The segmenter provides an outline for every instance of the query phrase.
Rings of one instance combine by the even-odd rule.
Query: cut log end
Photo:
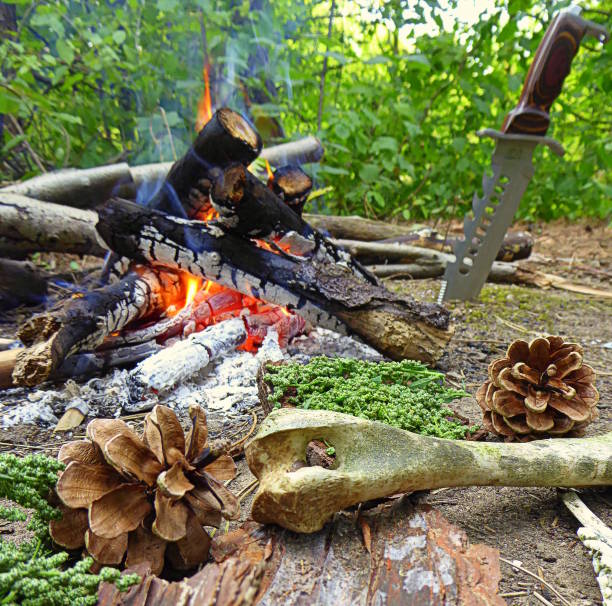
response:
[[[261,138],[257,132],[247,121],[243,116],[227,108],[223,108],[218,111],[218,119],[228,133],[235,139],[244,143],[244,145],[251,149],[255,157],[260,153],[262,146],[262,142]]]

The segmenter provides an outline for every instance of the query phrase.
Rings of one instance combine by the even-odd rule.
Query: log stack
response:
[[[433,363],[441,354],[452,333],[448,312],[440,306],[418,302],[392,294],[358,261],[302,218],[302,209],[313,183],[297,165],[278,166],[266,185],[248,169],[262,149],[261,138],[246,118],[224,107],[201,130],[189,151],[172,166],[157,191],[144,206],[114,194],[99,210],[94,241],[97,255],[107,247],[111,252],[99,287],[65,300],[46,312],[33,317],[21,327],[19,337],[27,347],[18,353],[12,379],[16,385],[34,385],[57,375],[69,360],[86,352],[107,351],[113,347],[163,343],[244,313],[244,341],[257,345],[268,326],[283,327],[285,340],[307,325],[283,319],[298,315],[308,322],[342,332],[353,332],[387,356],[396,359],[408,357]],[[0,195],[22,196],[46,189],[39,185]],[[200,288],[198,305],[188,298],[195,279]],[[214,312],[210,297],[221,294],[226,304]],[[128,191],[123,183],[111,193]],[[103,192],[108,196],[108,182],[102,179]],[[51,205],[60,208],[55,197]],[[88,200],[97,198],[89,191]]]

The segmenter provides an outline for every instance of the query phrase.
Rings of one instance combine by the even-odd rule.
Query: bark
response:
[[[329,216],[323,215],[305,214],[304,219],[317,229],[328,232],[331,237],[342,239],[349,239],[365,241],[372,241],[389,239],[413,233],[418,228],[404,225],[397,225],[380,221],[376,221],[356,216]]]
[[[292,164],[299,164],[297,165],[320,162],[324,154],[324,149],[320,141],[315,136],[309,136],[298,140],[278,145],[263,149],[260,157],[268,162],[274,167]]]
[[[249,241],[224,232],[216,226],[176,219],[115,198],[100,211],[98,231],[113,250],[134,260],[182,270],[201,276],[248,295],[291,308],[314,324],[337,330],[348,327],[381,352],[394,359],[411,358],[432,363],[440,356],[452,333],[449,324],[449,314],[443,307],[402,298],[377,284],[372,284],[356,273],[347,264],[333,263],[319,257],[302,258],[277,254],[255,246]]]
[[[184,297],[185,282],[177,274],[147,267],[136,268],[116,284],[91,291],[82,296],[74,296],[51,310],[33,317],[20,327],[18,336],[28,348],[19,354],[13,374],[14,383],[18,385],[36,385],[46,380],[62,363],[67,356],[80,351],[90,351],[99,346],[107,335],[120,330],[132,320],[160,314],[172,303]]]
[[[101,256],[108,252],[95,230],[96,213],[92,211],[82,210],[36,200],[17,194],[0,192],[0,256],[24,257],[27,253],[41,251],[60,252]]]

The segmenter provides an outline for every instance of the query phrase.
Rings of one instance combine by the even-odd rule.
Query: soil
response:
[[[484,380],[488,363],[503,354],[508,343],[517,338],[529,339],[542,334],[562,335],[583,345],[585,361],[597,370],[597,386],[601,394],[599,419],[586,429],[586,437],[611,431],[612,408],[612,299],[595,298],[559,290],[545,290],[506,285],[486,285],[477,301],[450,304],[456,333],[439,365],[452,383],[473,394]],[[563,505],[555,488],[476,488],[446,489],[410,495],[415,502],[431,504],[452,522],[467,532],[470,540],[498,548],[502,557],[510,561],[519,560],[522,566],[549,583],[572,605],[602,604],[601,597],[588,553],[575,534],[579,524]],[[573,224],[559,223],[529,226],[536,239],[533,261],[537,269],[566,277],[576,282],[609,290],[612,282],[612,232],[604,223],[584,222]],[[27,454],[39,451],[54,456],[62,443],[83,436],[82,426],[70,434],[59,434],[30,425],[0,431],[0,451]],[[552,592],[528,575],[502,562],[501,594],[511,606],[540,604],[533,595],[534,590],[554,605],[563,604]],[[612,489],[581,490],[583,501],[606,523],[612,527]],[[432,280],[386,282],[390,288],[425,301],[435,301],[440,283]],[[255,485],[243,457],[238,460],[239,476],[229,485],[234,493],[242,495],[243,519],[247,518]],[[236,439],[248,433],[251,415],[244,415],[240,427],[230,428],[223,422],[211,428],[212,438],[222,433]],[[30,314],[32,310],[21,309],[0,317],[0,336],[13,336],[16,322]],[[453,403],[455,410],[475,424],[480,420],[480,410],[472,396]],[[260,421],[264,414],[259,408],[256,412]]]

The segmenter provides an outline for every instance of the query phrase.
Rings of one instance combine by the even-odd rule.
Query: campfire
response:
[[[225,107],[207,119],[188,152],[173,165],[158,191],[145,205],[114,195],[98,209],[97,231],[112,253],[107,257],[99,286],[60,302],[47,312],[32,317],[21,326],[18,336],[27,347],[17,353],[11,378],[16,385],[35,386],[51,378],[85,375],[106,368],[138,362],[131,374],[130,393],[135,400],[173,387],[182,379],[206,367],[211,360],[236,349],[256,352],[267,336],[273,336],[281,348],[298,335],[316,326],[357,335],[384,355],[395,359],[407,357],[432,362],[438,358],[451,335],[448,312],[442,307],[401,298],[385,289],[375,276],[349,254],[303,220],[302,210],[314,183],[297,164],[271,166],[266,158],[267,182],[263,182],[249,168],[262,151],[261,137],[246,118]],[[209,94],[205,93],[199,106],[198,119],[206,119],[211,111]]]

